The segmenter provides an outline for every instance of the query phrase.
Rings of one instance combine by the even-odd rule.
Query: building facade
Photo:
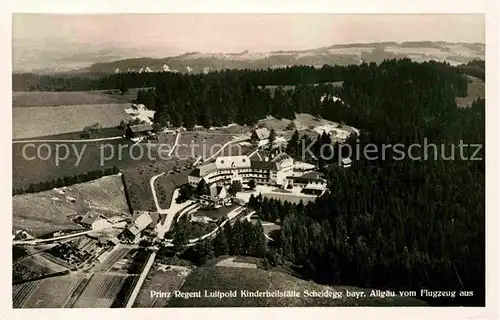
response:
[[[250,180],[254,180],[258,184],[282,186],[286,185],[287,177],[292,174],[294,161],[293,159],[284,153],[279,153],[271,159],[267,158],[263,160],[252,160],[247,156],[238,156],[218,157],[214,162],[202,165],[193,170],[188,177],[188,182],[191,186],[196,187],[202,178],[206,183],[210,185],[214,183],[219,184],[229,184],[236,180],[247,185]]]

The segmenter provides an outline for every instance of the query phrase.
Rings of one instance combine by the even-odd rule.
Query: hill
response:
[[[351,287],[336,287],[320,285],[311,281],[306,281],[282,272],[264,270],[256,268],[243,268],[208,266],[204,266],[193,270],[179,290],[184,293],[201,291],[201,298],[189,298],[175,297],[169,301],[168,307],[295,307],[328,306],[422,306],[427,304],[419,300],[412,298],[395,297],[391,298],[362,298],[346,297],[346,291],[353,292],[364,292],[367,296],[371,294],[372,289],[362,289]],[[263,292],[297,292],[301,297],[245,297],[245,290],[252,292],[258,291]],[[204,297],[204,289],[208,292],[227,292],[236,290],[236,297],[221,298],[213,297]],[[311,297],[315,293],[324,293],[329,292],[330,297]],[[343,297],[333,297],[341,292]]]
[[[236,53],[213,53],[193,52],[185,53],[180,55],[161,58],[149,58],[145,52],[129,52],[125,54],[121,52],[86,52],[87,58],[83,61],[101,61],[97,63],[84,65],[81,56],[60,57],[61,63],[57,64],[57,68],[34,69],[30,68],[30,72],[38,73],[83,74],[106,74],[122,72],[143,72],[166,71],[189,73],[198,73],[224,69],[263,69],[299,65],[309,65],[320,67],[325,64],[338,65],[358,64],[364,61],[379,63],[385,59],[400,58],[410,58],[415,61],[446,61],[453,65],[457,65],[477,59],[484,59],[485,53],[485,45],[478,43],[425,42],[406,42],[400,43],[392,42],[341,44],[326,47],[292,51],[251,52],[247,51]],[[18,67],[14,64],[15,72],[27,72],[20,62]],[[65,66],[64,71],[61,70],[61,65]]]

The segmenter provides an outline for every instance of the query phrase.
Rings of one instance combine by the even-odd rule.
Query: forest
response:
[[[485,100],[478,100],[469,108],[457,108],[455,98],[467,95],[468,78],[462,73],[471,71],[484,76],[484,63],[477,61],[466,66],[456,67],[436,62],[418,63],[403,59],[348,66],[325,66],[320,69],[301,66],[272,70],[229,70],[205,74],[144,73],[94,76],[78,81],[73,77],[17,78],[13,86],[25,90],[42,90],[111,89],[127,87],[152,87],[156,88],[139,92],[137,101],[156,111],[156,122],[189,128],[195,125],[216,126],[232,123],[251,124],[268,115],[293,119],[296,112],[305,112],[337,122],[344,122],[361,130],[361,136],[349,139],[346,143],[355,146],[375,145],[379,150],[388,145],[402,144],[407,146],[426,142],[444,146],[444,152],[438,148],[417,151],[428,155],[427,160],[397,159],[390,148],[384,159],[356,158],[349,170],[334,165],[335,160],[315,159],[328,178],[329,191],[314,202],[306,205],[285,203],[254,196],[250,204],[264,220],[274,221],[282,227],[279,242],[268,249],[282,261],[293,263],[304,277],[325,284],[394,289],[422,289],[472,291],[474,296],[456,298],[451,300],[436,299],[427,302],[438,305],[485,305]],[[290,154],[300,159],[302,138],[297,132],[287,147]],[[475,161],[470,159],[475,149],[458,150],[459,143],[482,145]],[[318,152],[323,144],[331,143],[327,135],[321,135],[314,145],[313,152]],[[243,253],[261,255],[262,251],[238,246]],[[329,95],[339,97],[342,101],[320,98]],[[343,80],[342,87],[326,83]],[[219,244],[213,248],[218,252],[226,252]],[[274,88],[262,88],[268,85],[278,86]]]
[[[436,148],[418,149],[417,154],[428,156],[423,160],[399,159],[389,148],[385,158],[367,159],[360,155],[348,171],[335,165],[335,159],[326,162],[317,155],[317,161],[328,177],[329,191],[314,203],[293,205],[259,197],[251,199],[250,206],[258,211],[261,219],[278,223],[282,227],[279,243],[269,249],[274,260],[294,263],[304,277],[325,284],[417,291],[421,289],[471,291],[474,295],[449,299],[432,299],[429,303],[439,305],[484,305],[485,272],[485,151],[484,146],[485,100],[478,100],[469,108],[456,108],[455,98],[466,94],[468,79],[455,69],[439,63],[415,63],[408,60],[391,60],[384,63],[346,67],[342,73],[343,87],[323,86],[298,86],[293,90],[276,89],[273,96],[249,84],[239,86],[237,81],[228,90],[203,104],[195,102],[199,93],[205,91],[208,98],[214,90],[210,85],[203,91],[195,84],[187,87],[189,94],[182,90],[159,90],[151,101],[155,106],[164,98],[177,108],[189,99],[191,109],[166,108],[166,116],[172,116],[171,111],[183,110],[204,116],[204,110],[219,104],[217,115],[222,123],[233,120],[249,122],[267,113],[285,117],[294,112],[309,112],[336,121],[342,121],[361,129],[361,136],[349,139],[346,143],[363,147],[371,143],[381,151],[384,145],[434,143]],[[290,154],[300,158],[300,144],[304,138],[296,132],[287,147]],[[317,153],[323,144],[332,143],[327,134],[318,137],[312,149]],[[478,153],[472,148],[461,150],[456,147],[461,143],[482,145]],[[347,103],[326,99],[321,103],[319,98],[326,93],[334,94]],[[222,250],[214,244],[214,251]]]
[[[119,169],[115,166],[107,168],[99,169],[76,175],[72,176],[68,176],[62,177],[48,181],[44,181],[36,183],[32,183],[25,188],[13,188],[13,195],[18,195],[28,193],[34,193],[61,187],[68,186],[80,183],[91,181],[102,177],[111,175],[119,173]]]

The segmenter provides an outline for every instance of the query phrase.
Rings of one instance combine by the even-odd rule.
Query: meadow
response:
[[[116,103],[112,104],[87,104],[55,106],[16,107],[12,109],[12,140],[30,138],[82,131],[84,127],[98,122],[103,128],[108,128],[117,127],[122,120],[128,120],[128,115],[123,111],[131,106],[129,103]]]

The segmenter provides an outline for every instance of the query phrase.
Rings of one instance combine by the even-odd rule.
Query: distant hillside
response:
[[[141,57],[111,61],[112,50],[105,51],[105,56],[100,57],[98,53],[86,53],[89,58],[85,61],[102,61],[86,67],[82,66],[82,58],[75,62],[75,68],[65,70],[50,68],[31,70],[36,73],[93,73],[102,74],[130,72],[144,72],[167,71],[189,73],[198,73],[224,69],[262,69],[282,67],[294,65],[311,65],[319,68],[325,64],[336,65],[358,64],[364,61],[379,63],[385,59],[400,58],[409,58],[416,61],[426,61],[431,60],[446,61],[453,65],[467,63],[474,59],[484,59],[485,53],[485,45],[478,43],[412,42],[398,43],[393,42],[335,45],[327,47],[305,50],[291,51],[252,52],[246,51],[235,53],[210,53],[192,52],[172,57],[156,58]],[[71,65],[71,57],[64,57],[63,61],[65,65]]]

